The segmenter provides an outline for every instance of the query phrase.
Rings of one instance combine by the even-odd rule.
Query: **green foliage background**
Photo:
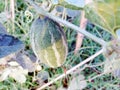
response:
[[[76,38],[77,32],[76,32],[73,30],[64,26],[64,28],[63,26],[66,35],[68,44],[69,52],[66,63],[65,64],[66,67],[69,68],[76,65],[85,59],[92,55],[99,50],[100,50],[101,46],[90,39],[89,39],[85,37],[83,41],[82,47],[79,51],[77,55],[74,55],[74,52],[73,52],[75,48]],[[6,28],[9,28],[8,31],[11,34],[15,36],[20,38],[25,44],[25,51],[29,53],[29,54],[33,54],[33,52],[30,45],[29,36],[29,30],[32,22],[29,22],[29,24],[26,20],[25,11],[28,9],[34,15],[33,18],[35,18],[39,15],[33,10],[35,9],[30,9],[23,0],[16,0],[15,17],[15,30],[12,34],[12,30],[10,26],[6,24]],[[89,82],[88,81],[88,86],[83,90],[99,90],[97,89],[106,90],[119,90],[119,86],[120,82],[119,78],[115,78],[111,76],[113,75],[108,74],[97,78]],[[22,85],[16,82],[12,79],[10,78],[7,80],[3,82],[0,82],[0,89],[3,90],[13,90],[14,87],[14,90],[29,90],[36,87],[37,86],[36,82],[32,82],[31,79],[31,74],[27,76],[27,81],[26,83]],[[90,23],[88,23],[87,27],[87,31],[105,40],[105,41],[109,41],[111,39],[111,35],[107,32],[95,26]],[[94,67],[89,67],[85,69],[81,72],[85,77],[85,79],[87,79],[93,76],[95,76],[102,72],[103,70],[103,66],[98,66]],[[42,70],[48,71],[51,77],[51,80],[55,75],[59,75],[63,73],[63,72],[62,68],[60,68],[53,70],[46,68],[45,68]],[[97,65],[101,63],[105,60],[103,56],[104,55],[101,55],[97,57],[89,63],[89,66]],[[5,5],[4,0],[0,0],[0,12],[3,12],[5,8]],[[74,23],[75,25],[79,25],[79,17],[77,17],[71,22]],[[62,86],[62,85],[61,81],[58,81],[55,83],[56,87]]]

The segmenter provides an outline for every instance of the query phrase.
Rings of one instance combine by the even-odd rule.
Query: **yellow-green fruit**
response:
[[[85,6],[85,13],[87,18],[93,23],[99,26],[104,28],[104,30],[107,30],[109,32],[115,37],[117,36],[116,33],[116,31],[120,29],[120,0],[94,0],[93,3],[91,3]]]
[[[64,62],[66,58],[67,54],[67,43],[66,38],[62,29],[59,24],[52,20],[47,17],[40,18],[40,17],[38,18],[32,23],[30,35],[32,47],[33,50],[36,55],[41,62],[53,68],[61,66]]]

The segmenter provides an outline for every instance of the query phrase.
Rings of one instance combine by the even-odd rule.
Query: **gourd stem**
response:
[[[67,21],[53,15],[47,12],[43,9],[33,2],[33,0],[24,0],[27,2],[34,7],[34,8],[38,13],[48,17],[59,23],[61,23],[70,28],[80,33],[81,33],[91,39],[103,46],[106,46],[106,42],[104,40],[97,37],[93,35],[85,30],[82,30],[80,27],[76,26],[73,24]]]

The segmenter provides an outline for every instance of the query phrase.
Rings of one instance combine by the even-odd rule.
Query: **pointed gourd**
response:
[[[66,58],[67,54],[67,41],[64,33],[62,29],[58,23],[54,21],[47,17],[40,17],[36,19],[32,24],[30,32],[30,35],[32,48],[34,52],[38,59],[40,59],[40,61],[50,67],[55,68],[61,66],[64,62]]]

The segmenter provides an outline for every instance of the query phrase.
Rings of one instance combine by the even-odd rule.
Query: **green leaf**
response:
[[[66,8],[69,8],[75,10],[83,10],[84,4],[84,0],[78,0],[80,1],[76,0],[52,0],[54,3],[52,4],[56,4],[62,6]],[[56,1],[57,2],[55,2],[55,1]]]
[[[95,1],[91,3],[86,5],[85,8],[86,17],[93,23],[103,28],[109,32],[114,36],[116,37],[116,30],[120,28],[120,1],[118,0],[93,0]]]

